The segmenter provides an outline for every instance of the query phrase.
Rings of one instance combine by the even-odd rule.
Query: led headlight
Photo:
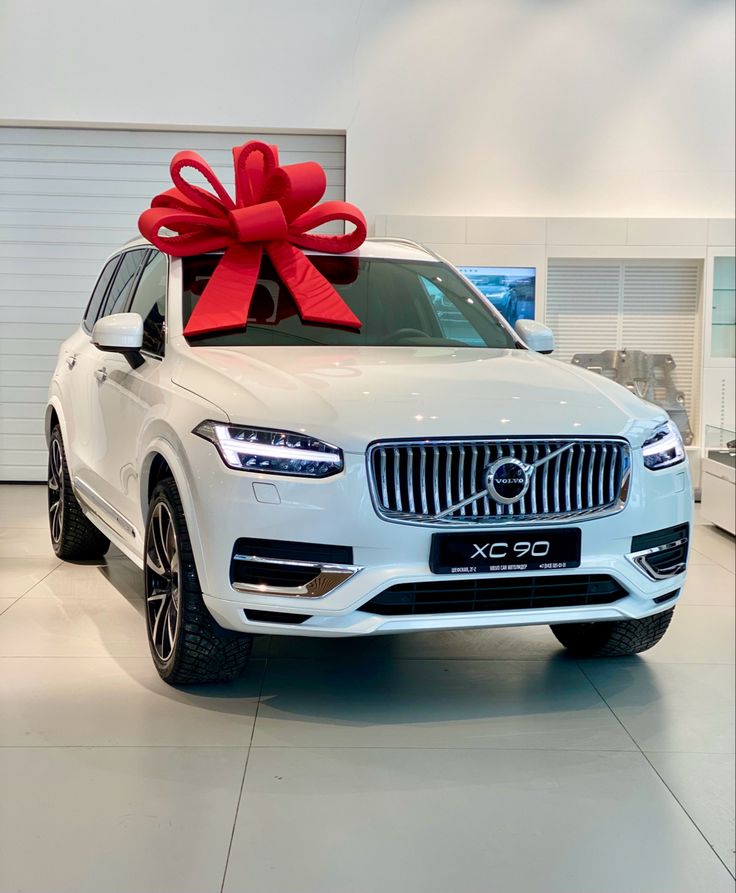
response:
[[[669,420],[658,428],[644,443],[642,449],[644,464],[648,469],[663,469],[677,464],[685,460],[686,455],[682,439],[679,430],[673,422]]]
[[[207,420],[201,423],[194,429],[193,433],[213,443],[217,448],[225,464],[232,468],[256,472],[320,478],[339,473],[343,468],[343,454],[339,448],[305,435],[283,431],[246,427]]]

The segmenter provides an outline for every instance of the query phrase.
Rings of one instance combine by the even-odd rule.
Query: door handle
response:
[[[66,357],[66,363],[70,371],[75,366],[76,362],[76,354],[73,354]]]
[[[105,367],[102,367],[95,370],[95,375],[96,379],[100,382],[104,382],[108,377],[108,373]]]

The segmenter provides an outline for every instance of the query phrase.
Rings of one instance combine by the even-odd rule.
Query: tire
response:
[[[551,625],[551,630],[558,640],[574,657],[608,657],[632,655],[648,650],[658,643],[667,631],[674,612],[674,607],[666,611],[640,619],[605,622],[558,624]]]
[[[110,545],[109,539],[96,528],[85,516],[73,492],[60,428],[57,424],[52,430],[49,445],[48,476],[48,508],[49,528],[53,550],[57,557],[66,560],[81,560],[98,559],[105,555]]]
[[[153,661],[162,679],[173,686],[230,681],[242,674],[248,661],[252,645],[252,635],[224,629],[218,625],[204,604],[183,510],[177,487],[172,478],[166,478],[157,484],[150,501],[145,537],[145,586],[147,634]]]

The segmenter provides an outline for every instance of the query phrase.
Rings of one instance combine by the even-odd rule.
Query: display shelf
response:
[[[736,257],[718,256],[714,258],[713,269],[711,332],[711,356],[715,358],[734,358],[736,354]]]
[[[724,247],[709,248],[706,259],[703,312],[703,349],[699,430],[698,444],[703,448],[701,453],[704,463],[707,458],[707,444],[706,429],[710,427],[729,431],[736,428],[736,419],[734,412],[736,401],[736,255],[733,247]]]

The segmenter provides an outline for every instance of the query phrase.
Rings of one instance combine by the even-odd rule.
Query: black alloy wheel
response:
[[[48,504],[49,526],[52,543],[55,549],[61,541],[64,516],[64,484],[63,461],[60,439],[55,436],[50,442],[48,465]]]
[[[85,515],[73,491],[60,427],[57,423],[50,432],[49,444],[47,486],[48,516],[50,536],[53,550],[57,557],[66,560],[85,560],[98,559],[105,555],[110,545],[110,541]]]
[[[149,523],[149,534],[146,546],[146,603],[147,619],[151,645],[161,662],[165,663],[171,658],[177,639],[180,621],[179,549],[176,531],[170,511],[165,502],[159,501],[153,509]]]

